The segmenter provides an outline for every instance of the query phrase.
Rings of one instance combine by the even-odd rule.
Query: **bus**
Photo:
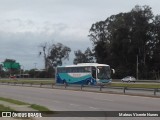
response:
[[[82,63],[75,65],[61,66],[57,67],[55,75],[57,85],[58,84],[73,84],[90,85],[95,85],[103,83],[110,83],[112,82],[111,75],[111,71],[110,66],[105,64],[91,63]],[[113,71],[114,73],[114,69],[112,69]]]

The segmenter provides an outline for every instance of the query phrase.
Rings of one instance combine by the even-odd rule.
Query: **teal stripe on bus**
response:
[[[86,78],[91,78],[92,77],[91,74],[88,74],[84,76],[80,77],[73,77],[71,76],[67,73],[59,73],[59,77],[63,80],[66,80],[68,83],[68,81],[73,82],[78,82],[84,80],[88,79]]]

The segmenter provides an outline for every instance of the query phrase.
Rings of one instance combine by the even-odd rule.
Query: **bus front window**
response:
[[[97,76],[98,79],[110,79],[110,68],[107,66],[98,66],[97,69],[98,69]]]

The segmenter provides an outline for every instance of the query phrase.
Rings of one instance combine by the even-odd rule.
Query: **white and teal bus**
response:
[[[110,66],[105,64],[91,63],[81,63],[76,65],[72,65],[61,67],[63,66],[57,67],[56,72],[56,83],[61,84],[67,83],[68,84],[72,84],[95,85],[103,83],[110,83],[112,81],[111,76],[111,71]]]

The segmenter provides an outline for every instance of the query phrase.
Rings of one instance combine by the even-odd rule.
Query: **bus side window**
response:
[[[92,67],[92,77],[96,79],[96,68],[94,67]]]
[[[64,73],[65,72],[65,68],[61,68],[61,73]]]

